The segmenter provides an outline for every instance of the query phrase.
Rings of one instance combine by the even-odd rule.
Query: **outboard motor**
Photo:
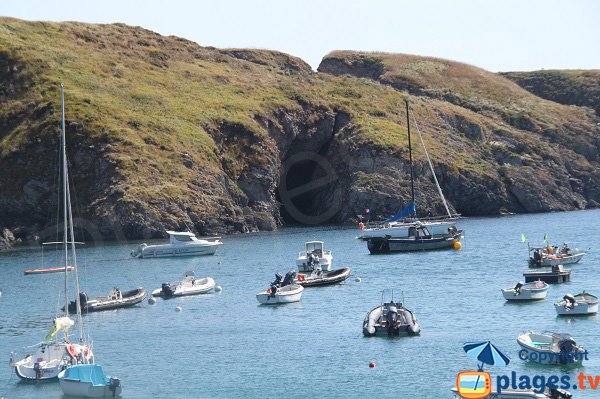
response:
[[[395,334],[399,334],[399,331],[397,327],[396,328],[396,323],[398,319],[398,311],[396,305],[392,302],[391,302],[388,307],[388,311],[386,317],[387,327],[389,336],[390,335]]]
[[[514,290],[516,294],[520,294],[521,292],[521,288],[523,287],[523,283],[522,282],[518,282],[513,289]]]
[[[549,387],[549,397],[552,399],[568,399],[572,398],[572,394],[569,392],[565,390],[556,388]]]
[[[275,286],[277,287],[281,286],[282,281],[283,277],[280,273],[276,273],[275,275],[275,279],[271,284],[271,286]]]
[[[567,294],[562,298],[566,301],[566,305],[568,308],[572,308],[575,306],[576,302],[576,301],[573,295],[571,294]]]
[[[112,396],[115,397],[116,395],[117,388],[120,387],[120,379],[111,377],[109,381],[109,389],[112,393]]]
[[[291,270],[292,271],[287,272],[284,279],[282,283],[282,286],[290,285],[294,283],[294,280],[296,276],[296,272]]]
[[[80,307],[82,312],[86,309],[88,298],[87,293],[83,292],[81,292],[79,293],[79,297]]]
[[[573,362],[575,360],[572,356],[572,354],[576,349],[577,346],[575,340],[570,337],[561,339],[558,343],[558,345],[560,352],[560,360],[559,360],[561,364],[565,364],[569,362],[569,361]]]
[[[172,286],[168,283],[163,283],[161,286],[161,288],[163,295],[164,298],[169,298],[173,296],[174,295],[174,291]]]
[[[39,380],[41,377],[41,371],[40,364],[39,362],[35,362],[33,368],[35,372],[36,380]]]

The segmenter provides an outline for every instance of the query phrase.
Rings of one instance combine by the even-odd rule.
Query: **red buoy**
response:
[[[374,360],[370,360],[372,361],[369,363],[369,368],[375,368],[376,366],[376,364]]]

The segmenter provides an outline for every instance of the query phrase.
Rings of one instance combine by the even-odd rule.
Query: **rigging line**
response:
[[[409,111],[414,121],[416,129],[419,135],[420,141],[422,145],[434,179],[437,188],[442,200],[444,206],[449,217],[453,217],[450,211],[438,181],[430,158],[428,154],[427,148],[425,146],[419,126],[412,110],[409,107]]]

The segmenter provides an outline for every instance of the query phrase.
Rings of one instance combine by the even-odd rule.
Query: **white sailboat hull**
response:
[[[196,256],[209,255],[213,255],[221,244],[223,242],[215,242],[197,243],[178,245],[169,244],[153,245],[147,246],[143,248],[139,257],[145,258],[162,257]]]
[[[72,364],[77,363],[77,354],[81,353],[87,363],[93,363],[94,360],[92,351],[87,346],[76,344],[69,344],[62,342],[63,343],[42,344],[37,348],[35,353],[15,363],[15,371],[18,377],[24,380],[38,381],[39,380],[49,380],[56,379],[60,372]],[[66,349],[70,347],[69,351]]]

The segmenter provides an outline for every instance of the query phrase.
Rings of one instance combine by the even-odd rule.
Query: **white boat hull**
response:
[[[70,351],[74,354],[87,352],[86,361],[92,364],[94,359],[91,350],[86,346],[76,344],[54,343],[52,344],[42,344],[37,348],[35,353],[15,363],[14,368],[18,377],[24,380],[38,381],[39,380],[52,380],[57,378],[59,373],[73,363],[76,363],[75,356],[70,355],[66,348],[70,345],[73,349]]]
[[[569,364],[578,365],[582,364],[585,354],[584,349],[580,346],[575,347],[566,357],[561,353],[557,340],[550,336],[542,334],[530,333],[523,333],[517,339],[518,344],[525,352],[519,352],[520,357],[532,362],[541,364],[554,365]]]
[[[597,303],[592,304],[586,303],[577,303],[572,307],[567,306],[566,301],[561,301],[554,304],[556,311],[558,315],[564,315],[568,316],[579,315],[589,315],[598,313],[599,304]]]
[[[545,283],[540,281],[535,281],[537,282],[528,283],[522,286],[519,290],[515,290],[515,288],[511,288],[501,289],[504,298],[509,301],[524,301],[541,300],[546,298],[549,286]]]
[[[174,245],[169,244],[159,245],[151,245],[143,248],[139,257],[145,258],[162,257],[196,256],[209,255],[213,255],[222,243],[220,242],[214,242],[206,244]]]
[[[179,297],[183,296],[205,294],[213,292],[216,285],[214,279],[210,277],[205,277],[207,278],[197,279],[198,280],[185,279],[177,284],[174,289],[172,294],[167,297]],[[152,296],[159,297],[165,297],[162,287],[156,289],[152,292]]]
[[[398,224],[390,223],[391,227],[372,228],[364,229],[357,238],[363,240],[382,238],[408,238],[408,228],[417,224],[415,223],[396,223]],[[439,235],[448,234],[448,227],[455,227],[457,221],[453,220],[454,221],[436,222],[418,222],[421,224],[426,226],[432,235]]]
[[[270,290],[263,291],[256,294],[257,301],[261,304],[269,305],[274,304],[283,304],[287,303],[300,302],[304,288],[302,286],[293,284],[285,287],[279,288],[275,295],[271,294]]]

